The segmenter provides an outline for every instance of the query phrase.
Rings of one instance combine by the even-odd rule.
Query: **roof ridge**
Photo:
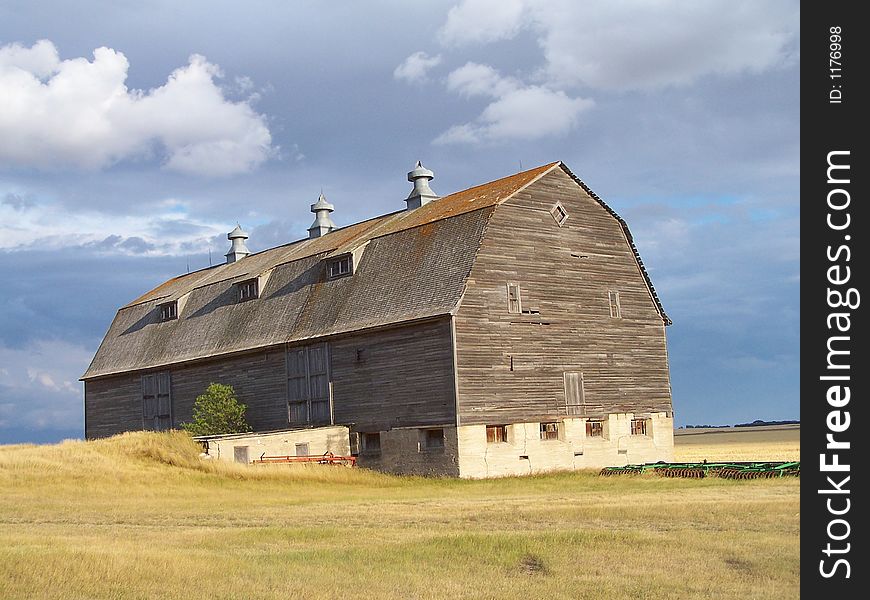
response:
[[[163,298],[182,295],[198,288],[230,280],[243,274],[236,272],[250,267],[260,272],[285,264],[320,254],[331,255],[350,251],[368,241],[491,206],[500,205],[563,163],[556,161],[454,192],[437,200],[412,210],[403,209],[379,215],[340,227],[319,238],[303,238],[256,252],[235,263],[221,264],[198,271],[200,277],[188,279],[193,273],[173,277],[121,307],[121,310]],[[255,267],[258,257],[262,260],[264,254],[276,251],[285,247],[284,253],[271,259],[259,269]],[[166,290],[176,283],[184,290]],[[509,185],[517,180],[519,184],[516,188]],[[509,184],[506,189],[500,189],[499,185]],[[351,234],[342,239],[341,233]],[[308,254],[306,249],[316,250]]]
[[[645,281],[652,299],[663,320],[665,325],[670,325],[673,323],[666,313],[644,264],[639,252],[634,242],[633,237],[626,221],[612,208],[601,198],[582,180],[571,171],[564,163],[559,163],[564,172],[577,183],[619,223],[627,240],[636,260],[639,270]]]

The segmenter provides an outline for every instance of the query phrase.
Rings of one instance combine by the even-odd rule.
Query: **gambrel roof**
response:
[[[633,250],[652,297],[666,325],[670,323],[656,295],[624,221],[559,161],[446,196],[410,211],[395,212],[335,230],[321,237],[306,239],[253,254],[241,260],[172,278],[120,309],[82,380],[326,336],[449,314],[457,308],[489,218],[495,208],[554,169],[562,169],[619,221]],[[357,262],[353,276],[328,279],[326,273],[328,259],[353,252]],[[259,299],[238,303],[237,283],[255,278],[260,282]],[[178,319],[161,321],[160,304],[178,301]]]

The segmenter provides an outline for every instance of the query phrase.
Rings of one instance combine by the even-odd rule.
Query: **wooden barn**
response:
[[[557,162],[439,198],[428,185],[434,174],[419,164],[407,177],[414,185],[403,210],[336,229],[329,216],[333,208],[322,195],[310,209],[317,215],[306,239],[253,254],[244,246],[247,235],[238,227],[227,236],[233,241],[225,264],[173,278],[120,309],[84,377],[86,438],[95,438],[136,429],[169,429],[191,418],[193,401],[212,381],[232,385],[248,409],[248,420],[256,432],[288,430],[297,442],[325,427],[343,426],[360,465],[392,472],[482,477],[672,459],[673,421],[665,330],[669,322],[624,221],[563,164]]]

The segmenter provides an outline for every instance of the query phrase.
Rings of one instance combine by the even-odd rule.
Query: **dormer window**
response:
[[[328,263],[328,275],[329,279],[332,279],[352,274],[353,266],[352,255],[349,254],[333,260]]]
[[[237,284],[239,295],[239,302],[241,302],[258,298],[259,294],[259,290],[258,279],[254,278],[249,280],[243,281]]]
[[[167,321],[177,319],[178,307],[177,301],[173,301],[165,303],[159,305],[160,313],[160,321]]]

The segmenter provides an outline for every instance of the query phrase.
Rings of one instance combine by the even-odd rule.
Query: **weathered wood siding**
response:
[[[194,363],[171,368],[173,400],[173,420],[176,427],[181,423],[192,419],[192,410],[196,397],[202,394],[211,382],[232,385],[240,402],[247,406],[246,418],[254,431],[274,430],[288,427],[288,413],[286,400],[285,353],[284,348],[276,348],[271,350],[247,355],[228,357],[214,362]]]
[[[86,381],[84,383],[85,405],[85,438],[90,439],[110,436],[124,431],[143,430],[143,405],[141,375],[126,374],[118,376]]]
[[[172,423],[174,427],[191,420],[193,404],[197,396],[203,393],[211,382],[232,385],[240,401],[248,406],[247,419],[254,430],[262,431],[288,427],[284,348],[250,354],[226,357],[213,361],[172,366],[159,372],[169,371],[171,383]],[[86,437],[90,439],[143,428],[142,409],[142,372],[85,381]]]
[[[333,340],[330,344],[332,368],[334,418],[336,423],[354,424],[357,431],[385,431],[395,427],[455,423],[455,404],[452,343],[449,318],[437,321],[343,337]]]
[[[394,427],[455,423],[455,404],[452,344],[449,317],[440,320],[334,338],[328,341],[334,422],[341,424],[355,424],[367,431],[389,430]],[[285,347],[260,352],[219,358],[211,361],[174,365],[160,371],[170,373],[173,427],[191,419],[194,400],[213,382],[232,385],[241,402],[247,405],[247,420],[255,431],[283,429],[289,427],[287,397],[287,371]],[[142,377],[148,371],[85,381],[86,435],[90,439],[143,428]],[[321,344],[323,340],[312,340],[311,344]]]
[[[672,411],[664,326],[619,223],[562,170],[555,170],[499,206],[491,217],[456,318],[457,359],[459,395],[459,421],[461,425],[533,422],[566,414],[565,372],[583,373],[582,405],[571,410],[575,416],[601,416],[612,413],[651,413]],[[508,313],[507,283],[520,284],[523,310],[533,309],[540,314]],[[567,211],[568,220],[560,227],[549,212],[558,200]],[[608,291],[619,291],[621,318],[612,318]]]

